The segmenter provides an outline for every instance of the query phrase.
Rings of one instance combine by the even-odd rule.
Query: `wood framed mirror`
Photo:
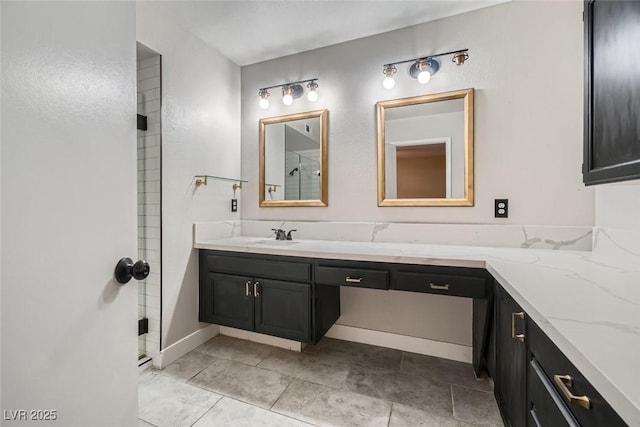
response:
[[[327,148],[327,123],[328,109],[260,119],[259,127],[259,207],[326,207],[328,203]]]
[[[377,102],[378,166],[378,206],[473,206],[474,202],[474,91],[472,88],[448,92]]]

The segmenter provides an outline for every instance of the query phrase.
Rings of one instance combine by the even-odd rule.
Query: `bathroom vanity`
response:
[[[489,328],[492,288],[491,276],[482,268],[419,265],[413,264],[283,256],[255,253],[238,253],[226,251],[200,250],[200,282],[199,321],[206,322],[252,331],[307,343],[317,343],[340,316],[340,286],[427,293],[474,298],[473,347],[473,365],[477,376],[483,369]],[[289,242],[276,242],[275,245],[285,245]]]
[[[627,330],[638,322],[635,305],[640,272],[624,270],[584,252],[388,243],[313,241],[281,242],[252,237],[237,237],[195,243],[200,251],[200,320],[311,343],[318,341],[339,317],[339,286],[367,287],[392,291],[423,292],[473,298],[473,365],[477,373],[485,369],[494,380],[494,391],[506,425],[606,425],[640,425],[640,386],[634,373],[636,356],[640,350],[640,340]]]

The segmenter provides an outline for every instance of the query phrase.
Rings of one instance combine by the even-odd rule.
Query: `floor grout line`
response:
[[[458,420],[456,416],[455,401],[453,391],[453,385],[450,385],[450,389],[452,408],[452,417],[457,420]]]
[[[214,407],[222,400],[225,398],[223,395],[219,395],[220,397],[215,403],[203,412],[201,416],[196,419],[191,425],[191,427],[192,427],[201,419]]]
[[[138,417],[139,420],[141,420],[146,423],[154,427],[158,427],[158,426],[142,418]]]
[[[292,379],[289,383],[274,402],[269,408],[270,412],[272,409],[277,403],[289,388],[291,385],[296,379],[296,377],[292,377]]]

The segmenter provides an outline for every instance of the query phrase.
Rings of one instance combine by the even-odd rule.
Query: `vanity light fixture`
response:
[[[431,78],[439,69],[439,63],[436,59],[430,58],[422,59],[417,61],[410,67],[409,72],[412,77],[416,78],[420,84],[425,84],[429,82]]]
[[[452,62],[459,66],[459,65],[463,65],[465,61],[469,58],[468,50],[463,50],[465,51],[460,51],[455,53],[452,58]]]
[[[270,94],[267,89],[260,89],[259,94],[260,98],[259,105],[262,109],[266,109],[269,107],[270,103],[268,97],[269,99]]]
[[[283,92],[282,101],[285,105],[291,105],[293,102],[293,93],[294,91],[292,86],[291,85],[287,85],[282,88],[282,94]]]
[[[396,65],[413,62],[408,71],[410,76],[418,80],[419,83],[424,84],[428,83],[433,75],[438,72],[441,63],[435,58],[453,54],[452,61],[457,65],[462,65],[469,58],[468,49],[461,50],[453,51],[442,53],[385,64],[383,66],[383,73],[386,76],[383,81],[383,87],[386,89],[392,89],[395,85],[394,75],[397,71]]]
[[[317,91],[318,85],[316,81],[312,81],[307,84],[308,92],[307,97],[310,102],[314,102],[318,100],[318,95]]]
[[[261,88],[259,90],[258,94],[260,98],[259,104],[261,108],[266,109],[268,108],[270,104],[268,99],[270,94],[268,89],[281,88],[282,92],[282,100],[285,105],[291,105],[295,99],[301,98],[305,91],[303,84],[308,83],[306,86],[308,90],[307,97],[310,102],[314,102],[318,99],[318,95],[317,91],[318,87],[317,78],[310,79],[287,83]]]
[[[397,71],[397,69],[394,65],[390,64],[386,64],[388,65],[384,65],[383,72],[386,76],[383,81],[383,87],[386,89],[391,89],[395,86],[395,82],[394,75]]]

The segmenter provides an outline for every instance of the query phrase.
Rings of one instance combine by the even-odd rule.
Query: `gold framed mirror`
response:
[[[474,91],[472,88],[448,92],[377,102],[378,166],[378,206],[474,206]]]
[[[320,110],[261,119],[259,125],[259,207],[328,207],[327,144],[327,122],[328,110]]]

